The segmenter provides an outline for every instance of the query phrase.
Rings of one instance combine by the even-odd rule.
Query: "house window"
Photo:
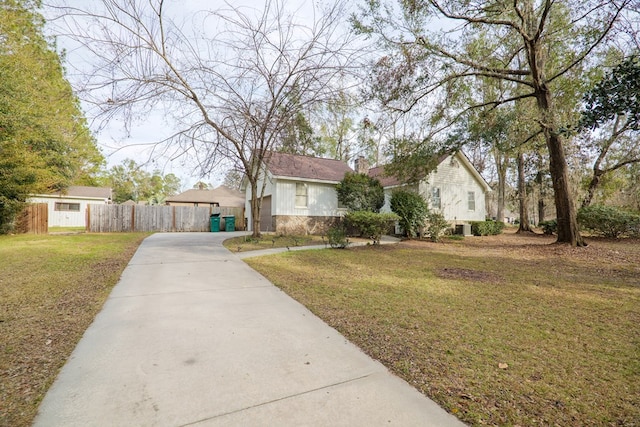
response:
[[[475,192],[471,191],[469,192],[468,193],[468,210],[471,211],[475,211]]]
[[[79,212],[80,210],[80,203],[74,203],[56,202],[54,208],[55,211],[66,211]]]
[[[345,209],[348,207],[345,205],[339,200],[339,198],[336,199],[338,199],[337,203],[337,208],[340,209]],[[336,192],[336,197],[337,195],[337,190]]]
[[[295,206],[305,208],[308,206],[308,188],[307,184],[303,183],[296,183],[296,193]]]
[[[441,199],[440,188],[433,188],[432,191],[431,202],[433,210],[434,209],[441,209]]]

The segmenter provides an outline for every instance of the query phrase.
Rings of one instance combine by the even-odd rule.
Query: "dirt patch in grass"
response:
[[[443,243],[413,241],[382,247],[364,247],[341,250],[293,252],[247,260],[251,265],[376,359],[469,425],[640,426],[640,241],[588,239],[589,247],[577,248],[554,244],[553,236],[505,234],[498,236],[474,237]]]
[[[441,278],[448,279],[460,279],[472,281],[485,282],[496,282],[500,281],[500,277],[497,275],[489,272],[466,269],[456,268],[442,268],[436,272],[437,276]]]
[[[0,426],[30,426],[39,403],[86,329],[102,306],[111,289],[117,282],[124,268],[146,234],[85,234],[81,235],[37,236],[0,236],[0,340]]]

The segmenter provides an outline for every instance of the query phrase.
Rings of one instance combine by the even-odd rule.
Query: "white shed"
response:
[[[111,188],[105,187],[71,186],[66,191],[47,194],[39,194],[30,196],[27,201],[31,203],[48,203],[48,223],[49,227],[86,227],[86,209],[89,204],[111,204],[112,192]]]

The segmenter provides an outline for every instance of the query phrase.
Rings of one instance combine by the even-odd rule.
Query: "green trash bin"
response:
[[[224,216],[225,222],[225,231],[227,232],[231,232],[235,231],[235,216]]]
[[[211,214],[210,217],[210,231],[213,232],[219,232],[220,230],[220,218],[219,214]]]

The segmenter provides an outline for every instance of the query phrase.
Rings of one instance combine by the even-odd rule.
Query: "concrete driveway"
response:
[[[41,404],[34,426],[419,426],[461,426],[459,421],[366,355],[301,305],[289,297],[223,247],[221,242],[233,233],[163,233],[150,236],[140,246],[101,311],[86,332]]]

